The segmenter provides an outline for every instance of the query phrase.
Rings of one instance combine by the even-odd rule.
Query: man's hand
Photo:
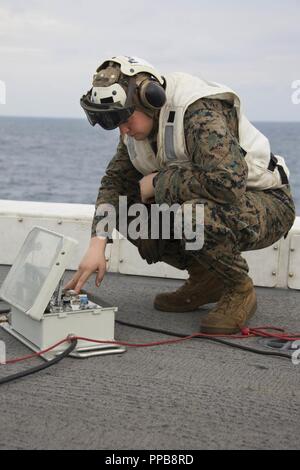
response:
[[[71,280],[64,286],[64,290],[73,289],[78,294],[85,283],[92,274],[97,270],[97,275],[96,279],[95,284],[98,288],[106,272],[106,264],[105,253],[106,239],[100,239],[95,237],[91,239],[89,247],[87,251],[81,261],[77,271]]]
[[[151,199],[153,199],[154,195],[153,179],[157,174],[157,172],[155,172],[143,177],[139,182],[140,187],[141,201],[144,203],[150,202]]]

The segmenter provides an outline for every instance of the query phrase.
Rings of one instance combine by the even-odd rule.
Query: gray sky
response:
[[[6,104],[0,104],[0,115],[83,117],[83,113],[79,105],[79,97],[91,86],[91,77],[98,65],[110,55],[135,55],[149,61],[162,73],[173,71],[183,71],[228,85],[239,94],[244,104],[244,110],[250,120],[300,121],[300,106],[292,103],[292,83],[300,78],[300,0],[254,0],[243,2],[235,0],[141,0],[113,1],[91,0],[0,0],[0,80],[6,84]]]

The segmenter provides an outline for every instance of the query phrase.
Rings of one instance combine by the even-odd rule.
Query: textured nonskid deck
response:
[[[296,366],[288,359],[256,355],[207,341],[193,340],[177,344],[145,348],[131,348],[123,355],[104,356],[82,360],[69,358],[42,372],[1,386],[0,445],[1,449],[200,449],[299,449],[300,414],[300,365]],[[200,316],[207,312],[207,308],[192,313],[176,314],[155,311],[152,306],[155,293],[171,290],[180,285],[181,281],[107,273],[99,289],[95,289],[92,280],[86,285],[87,290],[95,292],[105,301],[119,308],[117,319],[148,326],[186,333],[197,332]],[[251,321],[251,325],[263,325],[270,324],[287,328],[292,331],[299,331],[299,291],[257,288],[259,306],[257,314]],[[116,324],[116,338],[124,341],[143,342],[167,339],[164,335]],[[28,353],[28,349],[0,328],[0,340],[5,341],[8,357],[17,357]],[[40,358],[24,363],[0,367],[0,378],[40,363]],[[9,267],[2,266],[0,271],[1,284]],[[254,338],[242,344],[261,347]]]

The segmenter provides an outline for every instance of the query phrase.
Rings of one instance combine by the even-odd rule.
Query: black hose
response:
[[[3,314],[10,313],[11,309],[6,302],[4,302],[0,297],[0,303],[4,303],[5,306],[1,306],[0,304],[0,314]]]
[[[9,308],[3,308],[5,309],[0,309],[0,314],[5,314],[10,313],[11,309]]]
[[[234,343],[233,342],[211,336],[207,336],[203,337],[194,337],[193,339],[207,340],[215,342],[239,349],[249,352],[262,355],[282,357],[286,358],[291,359],[291,355],[287,353],[279,352],[264,351],[254,348],[249,347]],[[164,334],[169,336],[182,337],[186,337],[191,335],[189,334],[176,333],[174,332],[160,329],[156,329],[151,327],[147,327],[126,322],[120,320],[116,320],[116,323],[126,326],[158,333]]]
[[[3,384],[10,382],[17,379],[22,378],[29,375],[47,368],[59,362],[70,354],[75,348],[77,344],[77,339],[71,339],[73,338],[70,339],[71,343],[70,346],[63,352],[56,357],[50,361],[40,365],[21,372],[5,377],[0,379],[0,385]]]

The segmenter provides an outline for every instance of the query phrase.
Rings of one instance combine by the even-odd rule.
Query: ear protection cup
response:
[[[138,90],[139,98],[141,105],[148,109],[157,110],[163,107],[166,101],[166,94],[164,89],[162,85],[156,81],[146,78],[138,85]]]

